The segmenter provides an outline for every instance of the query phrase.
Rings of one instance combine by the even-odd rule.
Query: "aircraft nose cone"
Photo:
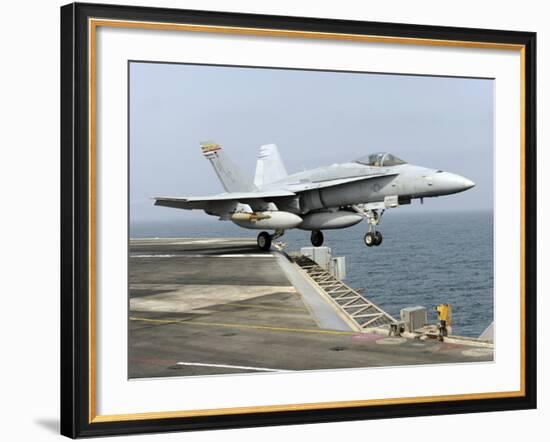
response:
[[[467,190],[475,186],[475,182],[472,181],[466,178],[464,178],[463,183],[465,190]]]
[[[434,175],[434,181],[433,190],[439,195],[445,195],[462,192],[467,190],[475,186],[474,182],[462,176],[452,173],[444,172],[442,173],[438,173]]]

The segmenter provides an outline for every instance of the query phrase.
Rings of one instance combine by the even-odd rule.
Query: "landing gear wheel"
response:
[[[264,251],[266,251],[270,250],[271,246],[272,239],[270,234],[265,231],[263,231],[258,234],[257,240],[257,244],[260,249]]]
[[[374,244],[375,246],[379,246],[382,242],[383,238],[382,234],[378,231],[377,230],[374,234],[375,236],[374,240]]]
[[[313,230],[311,234],[311,242],[314,247],[319,247],[323,244],[324,240],[324,236],[322,232],[318,230]]]
[[[375,237],[374,233],[371,232],[367,232],[364,237],[364,241],[366,246],[369,247],[373,247],[371,246],[375,245]]]

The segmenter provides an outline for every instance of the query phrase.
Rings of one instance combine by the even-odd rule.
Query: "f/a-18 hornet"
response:
[[[366,219],[368,223],[368,230],[364,237],[366,247],[379,246],[382,241],[382,235],[377,227],[385,210],[407,204],[416,198],[436,197],[461,192],[471,188],[475,185],[471,180],[449,172],[413,165],[389,153],[374,153],[352,161],[313,169],[288,175],[276,145],[271,144],[260,147],[253,184],[248,182],[237,167],[228,157],[220,145],[213,142],[202,142],[201,146],[203,154],[211,163],[226,192],[211,196],[173,197],[154,197],[155,205],[191,210],[199,209],[222,220],[229,220],[243,228],[262,230],[257,237],[258,248],[269,251],[273,240],[283,235],[285,230],[296,228],[311,232],[311,242],[314,247],[322,246],[324,239],[323,231],[350,227]],[[273,230],[272,235],[264,230]]]

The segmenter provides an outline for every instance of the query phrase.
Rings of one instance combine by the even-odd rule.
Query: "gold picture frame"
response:
[[[62,244],[62,384],[61,389],[62,411],[61,432],[70,437],[207,428],[232,428],[258,425],[375,418],[382,416],[403,416],[529,408],[536,407],[535,303],[536,235],[535,120],[535,33],[466,29],[298,18],[261,16],[212,12],[81,4],[71,4],[61,8],[62,64]],[[521,62],[521,131],[520,148],[521,192],[520,327],[520,389],[515,391],[367,400],[293,404],[266,406],[102,415],[97,413],[96,356],[96,168],[96,89],[97,31],[99,27],[128,28],[183,32],[279,37],[488,49],[519,52]]]

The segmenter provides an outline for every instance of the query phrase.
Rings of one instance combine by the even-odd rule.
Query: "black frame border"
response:
[[[536,189],[536,33],[525,32],[326,19],[129,6],[74,3],[61,7],[61,119],[61,189],[61,434],[72,438],[124,434],[234,428],[418,416],[526,409],[536,408]],[[525,259],[524,287],[525,293],[525,363],[525,396],[502,398],[352,407],[207,416],[102,422],[89,422],[89,312],[89,254],[88,229],[89,225],[88,86],[88,18],[95,18],[271,29],[449,40],[524,45],[525,79],[525,191],[524,199]]]

